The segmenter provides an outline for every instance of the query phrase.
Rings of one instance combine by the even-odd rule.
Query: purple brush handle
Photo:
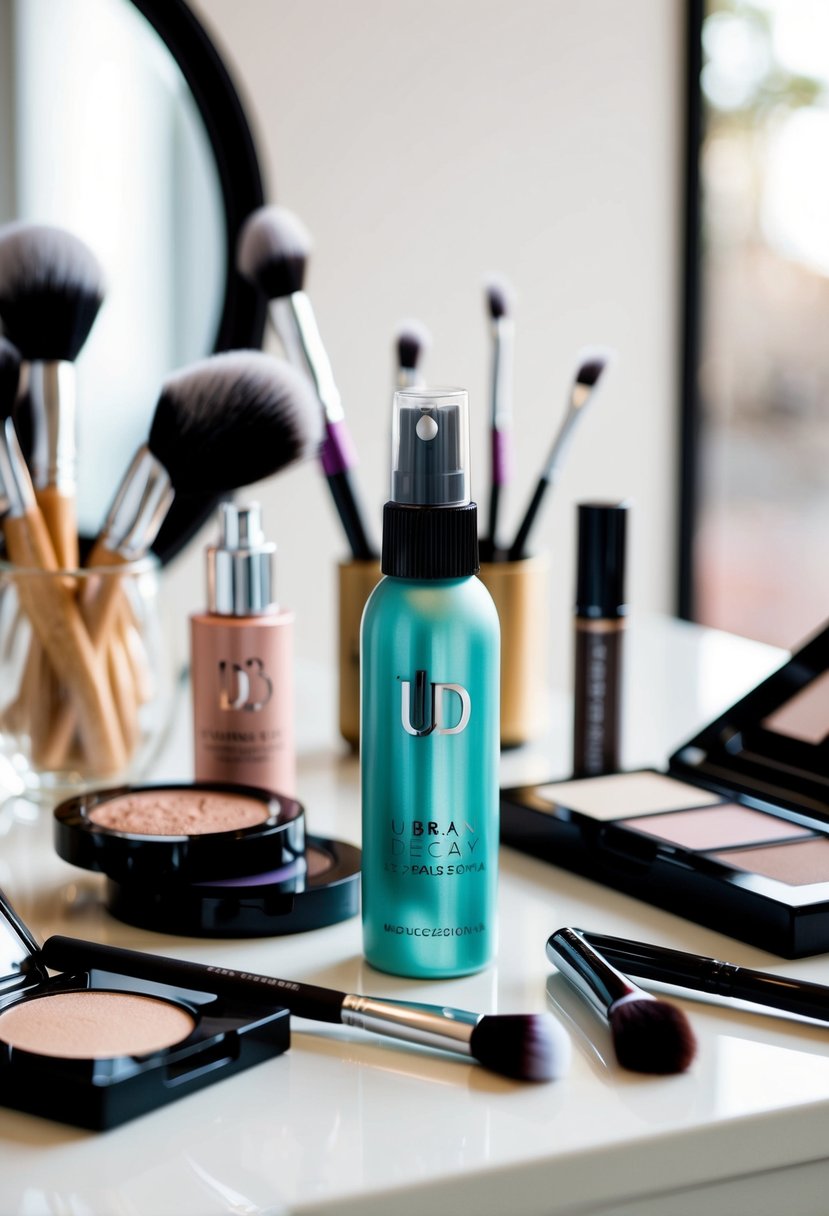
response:
[[[513,458],[512,437],[509,431],[492,430],[491,456],[492,466],[492,485],[497,486],[505,486],[512,480]]]
[[[347,472],[357,465],[357,455],[356,450],[344,420],[325,424],[325,437],[320,452],[320,459],[324,475],[328,477]]]

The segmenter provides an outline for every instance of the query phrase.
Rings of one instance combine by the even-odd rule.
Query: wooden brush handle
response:
[[[116,705],[118,722],[124,730],[124,737],[128,750],[132,739],[137,739],[137,723],[134,719],[137,699],[131,687],[132,679],[131,670],[118,658],[112,666],[109,656],[110,646],[118,643],[117,629],[120,607],[126,603],[120,582],[116,576],[108,575],[98,580],[90,579],[79,596],[79,607],[93,652],[105,672],[114,678],[111,694]],[[66,762],[77,722],[75,707],[66,703],[56,716],[51,733],[47,768],[61,768]],[[87,561],[87,566],[127,566],[127,561],[97,544],[92,550]]]
[[[61,683],[69,692],[78,715],[79,727],[90,770],[100,775],[111,774],[124,767],[126,755],[111,692],[75,600],[59,579],[21,573],[16,582],[21,606],[28,616],[34,631]],[[57,568],[56,556],[42,516],[36,508],[19,517],[4,519],[4,530],[8,554],[15,564],[44,571]]]
[[[38,505],[53,545],[58,566],[62,569],[72,570],[77,568],[80,560],[79,556],[76,503],[74,496],[64,494],[55,487],[47,487],[35,491]]]

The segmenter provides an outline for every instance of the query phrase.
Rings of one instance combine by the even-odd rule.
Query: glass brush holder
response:
[[[121,779],[134,779],[146,771],[169,721],[173,684],[166,656],[158,603],[159,581],[157,563],[146,559],[135,563],[52,572],[0,562],[0,750],[28,794],[84,788]]]

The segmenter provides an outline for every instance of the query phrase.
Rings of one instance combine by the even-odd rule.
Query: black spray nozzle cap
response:
[[[391,499],[400,505],[440,507],[462,505],[470,501],[469,474],[468,403],[465,390],[445,388],[413,388],[395,393],[395,402]]]
[[[625,550],[628,503],[585,502],[578,504],[578,540],[576,612],[579,616],[597,618],[611,618],[626,614],[625,586]]]

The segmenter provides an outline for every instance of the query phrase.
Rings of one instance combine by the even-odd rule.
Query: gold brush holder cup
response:
[[[170,719],[174,686],[166,656],[158,603],[158,564],[147,559],[118,566],[52,571],[0,562],[0,752],[6,764],[6,782],[18,786],[12,792],[45,797],[120,780],[134,780],[148,769]],[[95,605],[102,593],[115,601],[115,618],[106,643],[93,641]],[[72,638],[71,662],[61,662],[59,639],[65,635]]]
[[[550,561],[546,553],[512,562],[482,563],[479,575],[495,603],[501,625],[501,741],[503,747],[517,746],[539,737],[548,723],[548,647],[550,612]],[[341,736],[355,750],[359,745],[360,719],[360,626],[366,601],[381,577],[379,561],[348,561],[339,563],[338,593],[339,599],[339,727]]]
[[[381,577],[380,560],[348,560],[340,563],[338,568],[339,674],[339,728],[342,738],[355,750],[359,747],[360,724],[360,631],[363,611],[367,600]]]
[[[482,563],[479,575],[495,603],[501,626],[501,747],[513,747],[529,742],[543,733],[549,719],[548,648],[550,613],[550,561],[546,553],[514,561]]]

